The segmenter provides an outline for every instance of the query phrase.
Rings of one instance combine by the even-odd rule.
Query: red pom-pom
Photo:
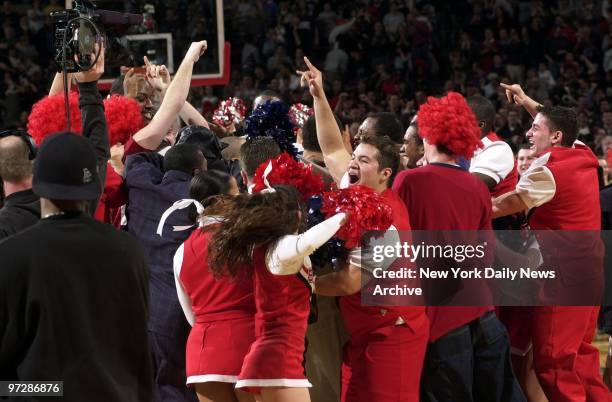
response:
[[[109,136],[109,142],[111,146],[115,145],[119,143],[125,144],[130,138],[144,126],[144,121],[141,112],[141,107],[134,99],[118,95],[114,95],[104,100],[104,106]]]
[[[295,187],[301,195],[304,202],[314,195],[322,193],[324,189],[324,185],[323,181],[319,175],[313,174],[312,167],[303,163],[295,161],[289,154],[284,153],[276,158],[261,164],[256,171],[253,180],[254,183],[253,192],[258,192],[267,188],[264,182],[264,172],[271,161],[272,169],[266,178],[270,186],[283,184]]]
[[[236,98],[231,98],[231,97],[226,100],[222,101],[213,114],[213,122],[226,128],[233,124],[236,126],[240,124],[244,119],[246,115],[246,107],[243,100]]]
[[[32,110],[28,118],[28,122],[27,126],[28,132],[39,146],[45,138],[52,134],[67,130],[65,106],[65,101],[63,93],[58,95],[48,96],[43,98],[33,105]],[[81,116],[78,104],[78,93],[74,92],[70,92],[69,99],[71,126],[71,132],[81,134],[82,130]]]
[[[455,155],[471,159],[476,149],[482,147],[481,132],[476,119],[463,96],[455,92],[449,92],[446,96],[439,98],[429,97],[426,104],[421,105],[418,114],[418,134],[431,144],[444,146]]]
[[[306,105],[301,103],[297,103],[292,105],[290,109],[288,114],[291,121],[295,126],[294,130],[296,130],[303,127],[306,121],[310,116],[314,114],[314,111]]]
[[[373,230],[382,231],[386,230],[391,226],[392,222],[393,212],[391,207],[383,196],[368,187],[359,185],[341,189],[323,193],[323,205],[321,210],[325,215],[327,219],[337,213],[342,212],[348,213],[349,218],[336,235],[340,239],[345,241],[345,247],[350,249],[359,246],[361,237],[365,231]]]

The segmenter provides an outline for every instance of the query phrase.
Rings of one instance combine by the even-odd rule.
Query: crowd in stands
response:
[[[221,100],[234,95],[251,103],[258,92],[267,89],[277,92],[290,104],[300,101],[307,104],[313,102],[293,72],[304,69],[302,57],[306,54],[326,72],[326,85],[332,107],[354,135],[364,117],[370,113],[388,111],[396,114],[406,126],[426,97],[454,90],[468,96],[480,92],[493,101],[497,109],[495,129],[517,151],[530,118],[528,114],[505,103],[499,82],[519,83],[541,103],[576,107],[579,114],[580,138],[603,157],[612,135],[612,32],[610,28],[611,9],[608,1],[577,0],[539,1],[500,0],[447,2],[435,1],[310,1],[223,1],[226,39],[232,46],[231,84],[223,88],[193,88],[190,102],[203,108],[207,119]],[[3,33],[0,43],[0,121],[5,126],[24,126],[30,106],[45,94],[53,64],[49,12],[62,9],[60,1],[34,1],[30,2],[3,2],[0,17]],[[163,1],[133,2],[124,5],[132,12],[146,3],[154,6],[154,22],[145,32],[172,32],[178,50],[195,37],[206,37],[208,19],[200,12],[211,8],[209,2]]]

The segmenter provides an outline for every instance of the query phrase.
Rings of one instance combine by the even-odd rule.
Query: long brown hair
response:
[[[223,221],[213,229],[214,233],[209,244],[208,262],[210,268],[216,276],[227,274],[235,277],[243,268],[251,265],[252,253],[254,248],[270,242],[282,236],[294,233],[303,229],[306,214],[299,200],[299,194],[295,188],[290,186],[281,185],[274,186],[275,192],[263,192],[250,195],[244,194],[220,200],[205,210],[204,215],[218,215],[223,216]]]

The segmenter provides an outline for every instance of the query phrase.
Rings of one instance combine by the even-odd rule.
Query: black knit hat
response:
[[[33,169],[33,191],[39,196],[47,199],[64,200],[92,200],[98,198],[102,192],[96,164],[96,155],[93,147],[89,140],[79,135],[67,132],[63,132],[45,138],[37,154]]]

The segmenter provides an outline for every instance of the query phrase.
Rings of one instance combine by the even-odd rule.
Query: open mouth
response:
[[[536,147],[535,142],[534,144],[533,140],[529,139],[529,141],[528,141],[531,146],[530,145],[530,150],[534,151]]]
[[[349,178],[349,184],[352,185],[353,185],[358,183],[360,178],[358,173],[352,172],[351,172],[348,174]]]

